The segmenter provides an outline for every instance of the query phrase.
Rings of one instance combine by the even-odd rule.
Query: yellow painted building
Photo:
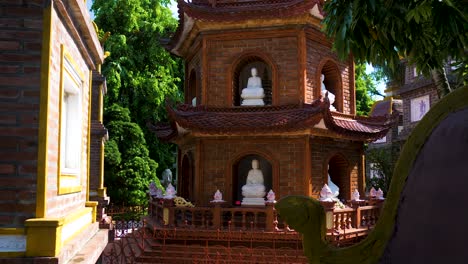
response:
[[[76,261],[83,263],[95,263],[107,243],[107,230],[99,229],[99,221],[102,215],[95,200],[106,201],[102,167],[103,141],[106,131],[102,124],[102,97],[105,91],[105,81],[98,71],[103,62],[104,54],[84,0],[42,0],[25,0],[21,1],[8,1],[2,5],[0,16],[0,214],[0,263],[72,263]],[[93,166],[98,168],[91,173]]]

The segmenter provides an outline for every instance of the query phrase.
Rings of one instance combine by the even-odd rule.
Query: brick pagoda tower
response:
[[[393,116],[365,117],[356,116],[353,60],[340,61],[331,50],[332,42],[321,32],[322,0],[235,1],[227,0],[194,0],[190,2],[179,1],[179,27],[168,46],[170,51],[185,60],[185,104],[167,107],[170,123],[153,125],[152,129],[160,139],[176,143],[179,147],[178,178],[178,195],[193,201],[198,205],[207,205],[218,188],[223,194],[223,198],[232,206],[242,199],[241,188],[245,183],[252,159],[258,159],[264,175],[266,188],[275,190],[277,199],[291,194],[317,197],[323,185],[328,182],[328,174],[340,190],[340,199],[349,200],[354,189],[364,192],[364,142],[373,141],[385,135],[396,120]],[[242,106],[241,90],[246,87],[251,70],[256,67],[264,90],[264,106]],[[321,96],[321,75],[325,75],[323,83],[328,91],[335,95],[334,111],[330,110],[330,100]]]

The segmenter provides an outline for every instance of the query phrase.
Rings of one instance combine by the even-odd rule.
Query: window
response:
[[[71,58],[64,50],[63,44],[62,47],[61,81],[60,94],[60,124],[59,137],[60,141],[59,150],[59,194],[62,194],[81,191],[81,166],[82,144],[82,133],[83,129],[82,124],[82,93],[83,79],[78,71]]]

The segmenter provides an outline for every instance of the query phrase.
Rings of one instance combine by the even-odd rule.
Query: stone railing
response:
[[[273,204],[266,204],[266,206],[257,208],[253,207],[229,207],[224,203],[214,203],[210,206],[204,207],[175,207],[173,200],[167,199],[151,199],[149,214],[160,226],[182,229],[200,229],[223,230],[268,231],[266,232],[281,231],[292,231],[278,216]]]
[[[230,207],[223,203],[214,203],[210,206],[202,207],[176,207],[172,199],[156,199],[150,198],[150,215],[157,224],[164,227],[182,229],[224,230],[229,231],[240,230],[249,231],[288,232],[292,231],[285,222],[281,220],[274,207],[273,204],[268,204],[264,207]],[[346,233],[357,230],[371,229],[376,223],[379,217],[383,201],[374,201],[362,201],[358,203],[352,203],[350,208],[340,209],[335,209],[334,204],[323,204],[327,215],[327,233],[342,232]]]
[[[365,229],[369,229],[373,227],[376,223],[379,218],[383,203],[383,200],[368,200],[370,201],[351,202],[351,207],[342,209],[334,209],[334,203],[322,202],[326,212],[326,214],[330,215],[327,219],[327,230],[329,233],[338,232],[344,232],[354,230]],[[331,214],[333,215],[333,221],[331,224]]]

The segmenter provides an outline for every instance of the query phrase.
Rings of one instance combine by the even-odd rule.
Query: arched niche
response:
[[[331,181],[339,187],[339,194],[338,198],[346,200],[350,199],[351,195],[350,187],[351,183],[349,169],[349,164],[345,157],[341,154],[337,153],[330,157],[330,158],[324,167],[324,182],[329,184],[328,179],[329,174]]]
[[[337,65],[334,61],[330,59],[325,59],[327,60],[322,61],[319,73],[319,76],[317,76],[318,84],[317,86],[318,88],[317,94],[320,94],[322,85],[321,79],[321,75],[324,74],[324,79],[323,83],[325,84],[326,89],[335,95],[335,101],[333,105],[338,112],[343,112],[343,89],[342,84],[341,73]]]
[[[228,73],[228,86],[230,88],[227,94],[230,98],[227,99],[231,101],[233,106],[241,106],[241,98],[240,96],[243,88],[246,88],[248,79],[251,75],[251,70],[253,67],[257,68],[258,75],[262,80],[262,84],[265,94],[264,101],[265,105],[271,105],[275,103],[275,96],[274,92],[276,84],[276,67],[270,57],[260,51],[250,51],[240,55],[234,60]]]
[[[265,158],[257,154],[251,154],[243,156],[237,162],[233,163],[232,170],[232,200],[235,205],[237,201],[242,201],[243,197],[241,188],[245,185],[247,176],[250,169],[252,169],[252,160],[257,159],[259,162],[259,169],[262,171],[264,179],[265,191],[266,192],[273,188],[273,168],[272,163]]]
[[[201,102],[201,98],[199,98],[198,85],[198,79],[196,71],[193,68],[190,72],[186,90],[185,95],[185,103],[188,104],[192,104],[192,100],[196,97],[197,105]]]
[[[194,201],[195,196],[194,191],[194,175],[195,177],[194,169],[194,165],[193,158],[190,152],[183,155],[181,163],[180,171],[180,175],[178,178],[178,195],[191,201]]]

